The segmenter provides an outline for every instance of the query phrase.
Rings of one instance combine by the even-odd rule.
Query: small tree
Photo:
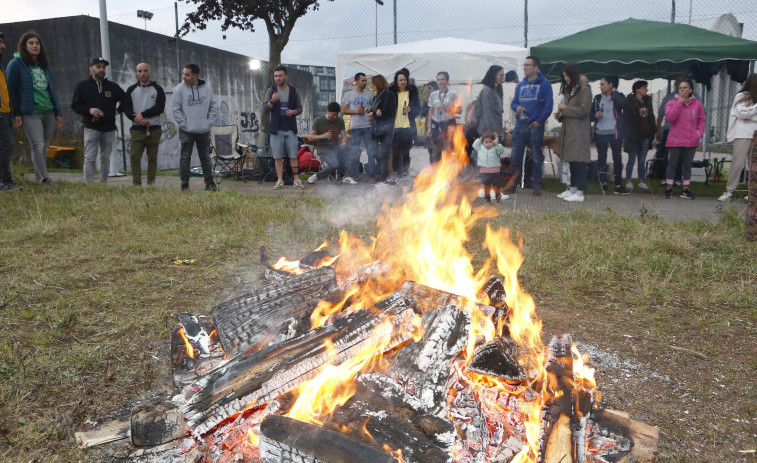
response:
[[[197,4],[197,11],[188,14],[185,22],[179,30],[179,35],[185,35],[196,29],[205,30],[208,22],[215,20],[224,20],[221,29],[225,31],[232,27],[255,32],[253,21],[260,19],[265,23],[269,38],[269,54],[268,61],[271,67],[268,71],[268,84],[272,84],[272,68],[281,63],[281,53],[288,42],[291,33],[297,20],[306,14],[308,10],[317,10],[319,6],[319,0],[183,0],[189,4]]]

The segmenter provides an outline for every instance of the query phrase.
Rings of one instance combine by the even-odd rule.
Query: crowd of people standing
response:
[[[588,82],[574,63],[562,68],[558,105],[554,105],[552,85],[542,73],[539,58],[529,55],[523,62],[523,80],[518,82],[517,73],[492,64],[481,80],[482,88],[465,117],[472,155],[488,199],[491,190],[498,201],[516,192],[527,170],[532,195],[541,195],[544,133],[550,115],[562,124],[559,136],[559,151],[562,162],[569,164],[570,182],[568,189],[557,196],[570,202],[584,202],[592,141],[597,147],[599,181],[604,191],[609,191],[608,149],[612,155],[614,194],[627,195],[634,188],[633,175],[636,168],[637,188],[646,189],[646,156],[656,139],[666,148],[665,197],[672,198],[674,185],[680,180],[680,198],[694,199],[690,189],[692,162],[705,130],[705,111],[690,79],[683,75],[675,80],[675,90],[662,99],[657,118],[646,80],[636,80],[628,97],[618,91],[619,76],[605,75],[599,82],[600,94],[593,95]],[[367,161],[364,170],[374,184],[391,184],[409,175],[411,147],[418,141],[417,117],[421,115],[427,120],[424,132],[430,163],[438,163],[463,110],[461,97],[449,87],[450,75],[441,70],[421,93],[406,68],[396,71],[391,84],[380,74],[369,78],[373,93],[368,90],[368,75],[355,74],[355,89],[346,93],[340,103],[329,103],[327,113],[315,119],[308,137],[317,147],[326,169],[308,179],[309,184],[339,171],[345,184],[356,184],[360,173],[361,146],[365,146]],[[84,129],[84,182],[93,180],[99,154],[100,183],[107,182],[109,161],[116,130],[115,117],[122,112],[131,122],[131,157],[133,184],[141,185],[141,158],[147,154],[147,185],[154,185],[157,168],[157,155],[166,100],[164,89],[152,80],[148,63],[136,65],[136,82],[125,91],[105,76],[109,62],[100,56],[90,61],[90,76],[76,86],[70,108],[81,116]],[[46,170],[47,150],[55,129],[63,126],[62,112],[53,82],[48,53],[38,32],[23,33],[7,71],[0,68],[0,190],[20,189],[10,174],[13,129],[22,129],[29,143],[36,179],[44,184],[53,184]],[[191,155],[196,147],[202,167],[206,190],[216,190],[210,157],[210,131],[219,106],[209,84],[199,77],[200,67],[189,63],[183,68],[182,82],[174,88],[171,110],[181,143],[180,172],[182,190],[189,189]],[[284,159],[288,157],[294,174],[294,188],[303,188],[296,161],[299,148],[297,116],[302,114],[302,100],[296,88],[288,83],[287,68],[278,65],[273,71],[274,85],[266,90],[261,112],[269,117],[270,146],[277,177],[274,190],[284,187]],[[749,75],[731,108],[727,140],[734,143],[732,170],[721,201],[732,198],[741,172],[747,165],[747,154],[757,122],[757,75]],[[503,153],[508,124],[512,124],[511,178],[502,191],[494,176],[499,170],[494,157]],[[505,109],[503,87],[503,82],[517,82],[509,108]],[[0,31],[0,54],[5,47],[5,37]],[[624,173],[622,158],[624,148],[628,155]],[[349,130],[341,114],[350,117]]]

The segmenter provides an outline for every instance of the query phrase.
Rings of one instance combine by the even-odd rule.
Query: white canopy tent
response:
[[[370,74],[382,74],[391,82],[396,71],[404,67],[408,69],[418,85],[436,79],[436,74],[440,71],[449,72],[451,82],[481,81],[490,66],[496,64],[502,66],[506,71],[515,70],[522,78],[522,64],[529,52],[527,48],[455,38],[440,38],[338,53],[336,58],[337,100],[341,102],[345,67],[349,66]]]

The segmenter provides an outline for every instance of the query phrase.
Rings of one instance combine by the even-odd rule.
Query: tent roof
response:
[[[727,60],[757,60],[757,42],[747,40],[683,24],[649,21],[630,18],[625,20],[585,30],[569,36],[531,48],[531,54],[539,57],[542,62],[542,70],[552,80],[559,80],[562,64],[577,63],[582,72],[593,78],[608,74],[617,74],[627,78],[648,78],[669,77],[682,73],[688,73],[703,77],[707,74],[707,80],[723,66]]]
[[[481,79],[492,64],[502,65],[506,70],[515,70],[521,75],[522,62],[528,54],[528,48],[448,37],[344,52],[337,54],[336,63],[337,91],[341,99],[341,81],[344,77],[344,67],[349,66],[374,74],[381,74],[391,81],[395,72],[404,67],[410,71],[411,76],[419,84],[434,80],[439,71],[449,72],[451,81],[462,82],[472,79]]]

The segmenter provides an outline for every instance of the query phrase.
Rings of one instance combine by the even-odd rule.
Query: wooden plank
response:
[[[177,402],[141,403],[132,409],[130,421],[130,434],[133,445],[137,447],[148,447],[160,445],[188,435],[185,420],[181,410],[182,405]]]
[[[129,422],[125,421],[116,420],[102,424],[94,429],[75,432],[75,436],[78,446],[84,448],[129,438]]]

